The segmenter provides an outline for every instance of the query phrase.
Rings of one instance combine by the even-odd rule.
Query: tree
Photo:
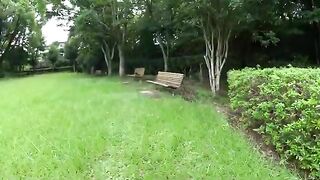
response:
[[[221,73],[224,66],[228,57],[229,49],[229,41],[232,33],[240,23],[243,17],[241,13],[242,7],[242,1],[236,0],[190,0],[182,3],[181,9],[185,12],[185,17],[189,19],[184,19],[186,22],[201,29],[202,30],[203,38],[205,43],[206,51],[204,57],[207,68],[209,72],[209,78],[211,90],[214,95],[220,90],[220,85]]]
[[[113,31],[111,25],[111,18],[108,13],[103,13],[103,16],[98,16],[99,12],[106,12],[106,10],[103,6],[99,6],[91,9],[86,9],[80,12],[80,15],[76,18],[75,27],[75,31],[77,35],[73,38],[78,39],[83,42],[81,48],[80,46],[80,51],[89,48],[93,48],[100,49],[104,55],[104,57],[107,67],[108,71],[108,75],[112,74],[112,63],[114,56],[114,54],[116,43],[113,39],[113,34],[112,36]]]
[[[153,18],[157,25],[156,24],[155,33],[155,38],[161,49],[163,57],[164,63],[164,71],[168,71],[169,68],[168,65],[170,57],[170,52],[174,45],[175,37],[177,36],[176,31],[176,22],[177,10],[179,3],[179,1],[163,0],[159,0],[161,1],[156,1],[155,6],[156,6],[155,11]]]
[[[0,2],[0,10],[1,8],[0,17],[0,72],[1,70],[3,61],[9,57],[7,57],[10,51],[19,47],[26,49],[34,45],[33,42],[35,35],[35,33],[39,34],[44,17],[45,11],[45,6],[46,2],[41,0],[15,0],[17,1],[9,0],[4,0]],[[36,36],[41,36],[40,34]]]
[[[112,21],[112,25],[115,33],[114,35],[115,39],[116,39],[119,56],[119,75],[124,77],[125,73],[125,47],[127,42],[127,38],[128,28],[134,16],[133,11],[133,2],[130,0],[112,0],[111,3]]]
[[[55,69],[56,62],[58,61],[60,55],[60,51],[58,47],[58,43],[56,42],[52,44],[51,44],[49,48],[49,50],[47,56],[48,60],[52,63],[53,69]]]
[[[21,71],[23,70],[23,66],[27,64],[27,59],[28,61],[29,56],[28,52],[21,47],[16,47],[12,49],[11,48],[7,55],[8,62],[10,66],[11,70],[16,71]]]
[[[144,11],[144,17],[141,18],[141,22],[139,24],[141,29],[148,29],[148,31],[151,31],[157,44],[158,44],[161,50],[164,63],[164,71],[168,71],[169,67],[168,66],[170,55],[171,48],[174,46],[174,42],[176,34],[176,23],[175,19],[178,11],[177,10],[179,6],[179,0],[174,1],[170,0],[144,0],[142,4],[140,4],[141,10]]]
[[[319,66],[320,64],[320,1],[312,0],[300,0],[300,2],[303,6],[304,13],[304,17],[307,23],[311,24],[314,34],[314,45],[316,61]]]
[[[95,48],[99,47],[104,55],[104,56],[108,69],[109,76],[112,72],[112,60],[114,57],[115,48],[117,47],[119,55],[119,75],[122,76],[125,74],[125,48],[127,41],[127,37],[128,27],[132,18],[133,18],[132,2],[129,0],[120,1],[116,0],[98,1],[85,2],[81,1],[75,3],[82,9],[76,19],[76,23],[75,25],[76,31],[80,32],[80,36],[87,47]],[[88,24],[91,27],[87,27]]]
[[[75,73],[76,71],[76,67],[77,69],[76,64],[77,64],[76,60],[79,54],[79,44],[76,38],[72,37],[71,36],[68,40],[68,41],[65,45],[64,49],[64,53],[65,59],[68,59],[71,63],[73,65],[73,69]]]
[[[42,35],[42,33],[40,29],[37,29],[32,32],[29,38],[29,42],[27,50],[28,50],[29,56],[29,61],[28,61],[31,66],[32,66],[33,70],[34,70],[38,62],[38,59],[40,55],[40,51],[44,51],[45,49],[45,44],[44,39]]]

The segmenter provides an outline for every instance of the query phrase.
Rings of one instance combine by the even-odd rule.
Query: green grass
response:
[[[64,179],[126,179],[262,179],[297,179],[289,171],[266,160],[251,146],[241,133],[232,129],[223,118],[214,111],[211,105],[198,103],[188,103],[177,97],[163,96],[159,99],[153,99],[141,96],[138,89],[144,85],[132,82],[128,85],[123,84],[119,79],[93,78],[84,75],[62,74],[51,74],[19,79],[1,80],[0,85],[0,176],[5,179],[25,178]]]

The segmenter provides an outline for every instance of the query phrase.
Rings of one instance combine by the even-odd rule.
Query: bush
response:
[[[69,60],[65,59],[62,57],[60,57],[56,63],[57,64],[54,66],[59,67],[71,66],[71,64]]]
[[[199,66],[201,63],[205,63],[203,57],[201,56],[186,56],[182,57],[170,57],[168,64],[169,66],[169,71],[173,72],[177,72],[186,74],[191,73],[191,74],[200,72],[199,71]],[[126,63],[126,68],[129,73],[133,73],[134,69],[138,67],[145,67],[146,69],[146,74],[152,74],[156,75],[159,71],[163,71],[164,67],[163,60],[162,58],[153,59],[139,58],[130,58]]]
[[[311,173],[309,179],[315,179],[320,178],[320,80],[320,69],[284,68],[279,69],[275,68],[267,69],[248,69],[250,68],[239,71],[232,71],[228,73],[229,93],[232,108],[242,113],[242,120],[248,127],[256,130],[265,137],[266,141],[272,144],[283,159],[293,162],[301,169]]]

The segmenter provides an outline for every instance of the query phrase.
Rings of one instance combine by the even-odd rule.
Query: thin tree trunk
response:
[[[199,68],[199,79],[202,84],[204,80],[203,79],[203,66],[202,68],[203,64],[204,63],[200,63]]]
[[[158,42],[162,52],[164,63],[164,71],[166,72],[170,69],[168,69],[169,53],[169,47],[167,44],[165,49],[165,46],[160,37],[161,36],[157,36],[157,42]]]
[[[209,78],[211,90],[214,96],[220,89],[220,85],[221,73],[226,61],[228,55],[229,47],[228,43],[230,38],[231,30],[227,31],[228,32],[223,31],[218,27],[213,27],[213,26],[209,24],[205,25],[203,23],[202,27],[206,48],[206,53],[204,57],[209,73]],[[210,22],[210,20],[207,21]]]
[[[108,76],[111,76],[112,74],[112,61],[114,57],[114,53],[115,45],[113,46],[111,50],[110,49],[109,45],[104,41],[104,47],[102,44],[101,48],[102,52],[103,52],[105,61],[107,66],[108,72]]]
[[[90,72],[92,75],[95,74],[95,67],[93,66],[91,66]]]
[[[120,63],[119,61],[119,76],[121,77],[125,75],[125,59],[123,45],[120,43],[118,43],[117,48],[118,46],[119,59]]]
[[[164,56],[164,71],[167,72],[168,72],[169,68],[168,70],[168,57],[166,56]]]
[[[114,58],[115,48],[116,44],[115,42],[111,50],[110,55],[110,60],[108,68],[108,75],[111,76],[112,74],[112,65],[113,63],[112,62]]]
[[[73,64],[73,72],[76,73],[76,61],[74,59]]]
[[[108,76],[110,74],[109,69],[110,66],[109,61],[107,46],[105,50],[105,48],[102,44],[101,49],[103,53],[104,57],[108,70]]]

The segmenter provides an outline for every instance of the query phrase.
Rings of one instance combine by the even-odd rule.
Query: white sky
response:
[[[43,26],[42,31],[44,37],[46,42],[46,45],[49,45],[56,41],[61,42],[65,42],[68,40],[69,30],[70,25],[74,24],[72,23],[74,22],[68,22],[68,20],[66,20],[58,19],[57,17],[53,17]],[[68,7],[73,7],[69,0],[66,0],[62,2]],[[54,7],[50,4],[46,6],[48,10],[52,10],[52,7]],[[75,8],[75,10],[78,10],[78,8]]]
[[[50,45],[52,43],[56,41],[61,42],[66,42],[68,39],[69,32],[69,28],[67,25],[67,21],[63,20],[60,20],[56,18],[52,18],[43,26],[42,31],[44,37],[46,42],[46,45]],[[60,25],[62,24],[63,26]]]

